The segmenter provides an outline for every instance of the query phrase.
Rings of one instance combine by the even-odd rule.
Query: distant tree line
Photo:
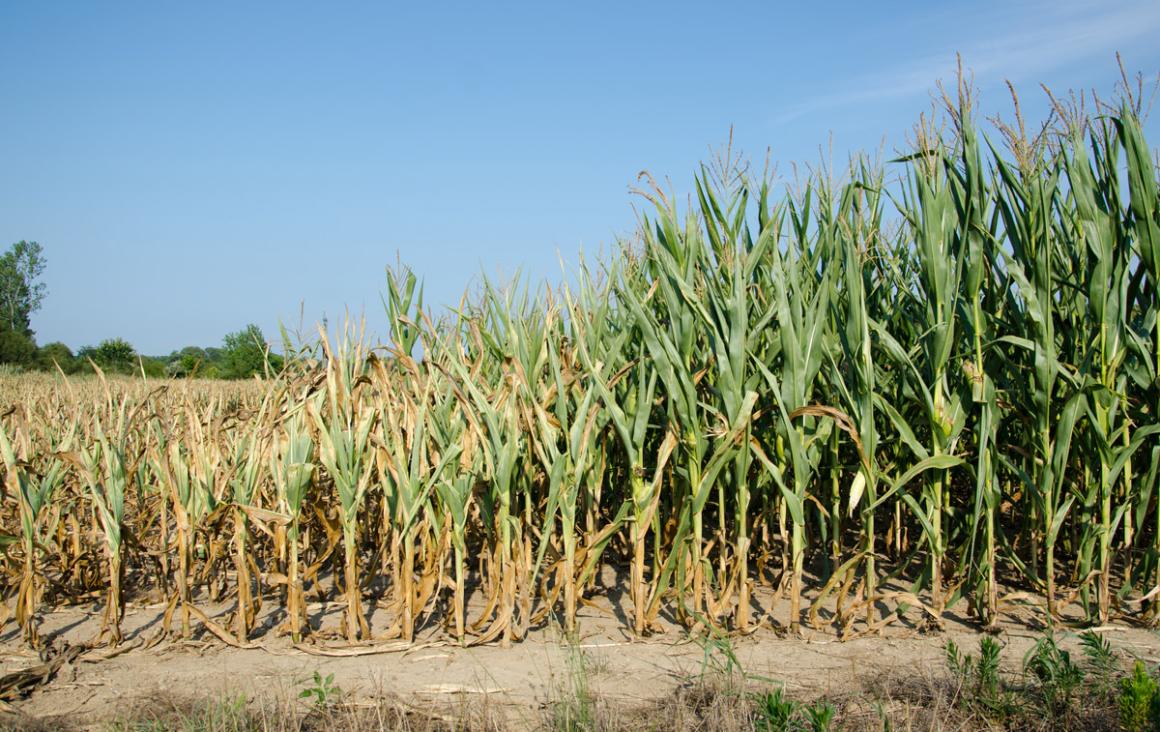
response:
[[[54,371],[58,368],[66,374],[92,373],[94,364],[106,373],[140,374],[152,377],[242,379],[282,369],[283,358],[270,352],[270,346],[259,327],[252,324],[225,336],[220,347],[187,346],[166,356],[148,356],[140,354],[123,338],[108,338],[93,346],[84,346],[74,353],[66,344],[59,342],[38,346],[30,324],[31,314],[39,309],[48,290],[40,279],[47,265],[42,248],[37,242],[19,241],[0,257],[0,364],[25,370]]]

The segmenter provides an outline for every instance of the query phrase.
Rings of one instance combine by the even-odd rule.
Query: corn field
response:
[[[700,170],[686,202],[647,179],[638,231],[604,260],[580,262],[561,288],[483,283],[451,311],[426,310],[417,276],[402,267],[387,272],[388,344],[374,345],[354,321],[287,355],[287,369],[262,380],[231,384],[96,377],[6,376],[0,381],[4,616],[36,648],[43,615],[67,604],[98,602],[105,641],[119,643],[126,603],[148,595],[164,602],[163,634],[186,637],[208,628],[225,641],[245,646],[266,633],[302,638],[334,631],[353,643],[436,633],[461,644],[514,642],[549,622],[575,632],[587,606],[614,608],[639,637],[669,625],[743,632],[761,626],[828,628],[843,637],[874,631],[904,616],[936,627],[953,606],[985,627],[1020,605],[1072,623],[1157,619],[1160,578],[1160,419],[1160,201],[1157,170],[1132,99],[1089,116],[1078,104],[1060,102],[1052,124],[1033,136],[1019,123],[981,129],[961,87],[935,123],[920,122],[909,155],[881,166],[859,156],[840,174],[825,168],[784,187],[771,172],[755,174],[728,149]],[[308,619],[308,596],[341,604],[341,627],[320,629]],[[259,632],[263,607],[278,623]]]

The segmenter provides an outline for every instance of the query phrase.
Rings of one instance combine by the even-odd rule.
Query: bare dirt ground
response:
[[[129,606],[123,626],[128,650],[106,659],[106,649],[97,649],[61,668],[52,681],[12,706],[24,719],[60,720],[98,729],[151,699],[181,696],[293,700],[301,689],[310,686],[313,673],[330,674],[349,699],[373,700],[389,694],[418,709],[484,703],[509,727],[530,729],[543,723],[546,706],[568,692],[570,664],[581,654],[590,690],[600,698],[631,707],[656,701],[729,662],[725,655],[675,628],[644,640],[634,639],[618,614],[595,606],[581,611],[579,636],[570,644],[552,624],[532,631],[526,639],[505,649],[497,644],[462,649],[437,629],[430,629],[409,647],[392,640],[352,647],[335,640],[318,640],[306,650],[269,631],[258,637],[259,648],[232,648],[197,627],[194,639],[148,643],[158,632],[164,605]],[[933,676],[945,671],[944,645],[951,639],[965,650],[976,650],[980,634],[976,626],[948,611],[942,630],[932,631],[905,620],[871,635],[841,641],[832,629],[804,629],[800,636],[787,637],[783,618],[767,614],[762,627],[750,634],[730,636],[728,644],[743,675],[784,684],[789,693],[799,698],[840,697],[856,693],[883,678]],[[41,633],[57,647],[90,641],[100,629],[100,606],[77,606],[46,613]],[[1044,632],[1040,615],[1032,608],[1013,608],[997,629],[1009,670],[1017,670],[1024,654]],[[1160,633],[1126,623],[1099,629],[1122,654],[1160,662]],[[24,647],[10,624],[0,639],[0,674],[32,666],[41,661]],[[312,604],[313,620],[325,629],[338,627],[341,605]],[[1078,645],[1073,632],[1057,627],[1065,648]],[[223,623],[230,606],[203,609]],[[383,611],[377,611],[371,627],[386,627]]]

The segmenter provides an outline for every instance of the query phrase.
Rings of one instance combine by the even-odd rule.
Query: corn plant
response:
[[[31,440],[27,430],[16,430],[15,439],[10,438],[6,429],[0,424],[0,450],[7,473],[7,488],[18,500],[21,544],[24,555],[20,582],[16,600],[15,616],[25,642],[32,648],[39,649],[38,616],[44,582],[38,568],[37,556],[54,529],[52,516],[54,495],[64,480],[65,463],[55,456],[50,459],[43,473],[36,474],[28,461],[31,451]],[[64,444],[55,446],[59,449],[67,449],[72,433],[67,434]]]
[[[362,388],[367,382],[362,333],[353,331],[349,323],[337,346],[332,347],[324,331],[321,336],[326,356],[326,389],[321,399],[307,402],[307,409],[318,432],[318,458],[332,479],[338,498],[343,537],[344,567],[343,581],[346,604],[344,619],[344,633],[349,640],[365,639],[371,634],[362,607],[358,560],[359,515],[374,475],[371,465],[370,435],[378,418],[377,412],[366,405],[362,397]]]
[[[122,589],[124,564],[123,541],[125,497],[129,489],[130,477],[134,474],[130,428],[134,414],[126,397],[116,402],[110,397],[104,410],[112,428],[110,433],[99,416],[95,420],[91,434],[79,438],[75,450],[64,456],[80,470],[104,536],[107,561],[107,593],[101,635],[112,646],[118,645],[123,639],[120,626],[124,611],[124,600]]]
[[[314,483],[316,446],[309,429],[304,402],[298,403],[283,405],[279,420],[273,431],[270,471],[275,489],[276,505],[283,529],[279,531],[278,553],[286,572],[281,578],[286,587],[285,607],[287,615],[287,625],[293,641],[298,642],[302,640],[305,606],[299,556],[299,540],[303,508],[307,494]]]

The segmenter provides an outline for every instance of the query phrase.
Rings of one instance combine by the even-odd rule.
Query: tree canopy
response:
[[[102,341],[96,347],[88,346],[81,348],[77,355],[81,360],[90,360],[103,370],[121,373],[130,373],[137,367],[138,355],[134,347],[127,340],[120,338],[111,338]]]
[[[226,335],[223,341],[222,356],[220,367],[220,377],[230,379],[246,378],[266,373],[267,360],[272,370],[276,371],[281,369],[281,358],[270,352],[270,347],[258,325],[250,324],[241,330]]]
[[[31,338],[33,334],[30,324],[31,314],[39,309],[47,291],[46,285],[38,281],[47,266],[40,243],[21,240],[13,244],[7,252],[0,256],[0,319],[0,327]]]

